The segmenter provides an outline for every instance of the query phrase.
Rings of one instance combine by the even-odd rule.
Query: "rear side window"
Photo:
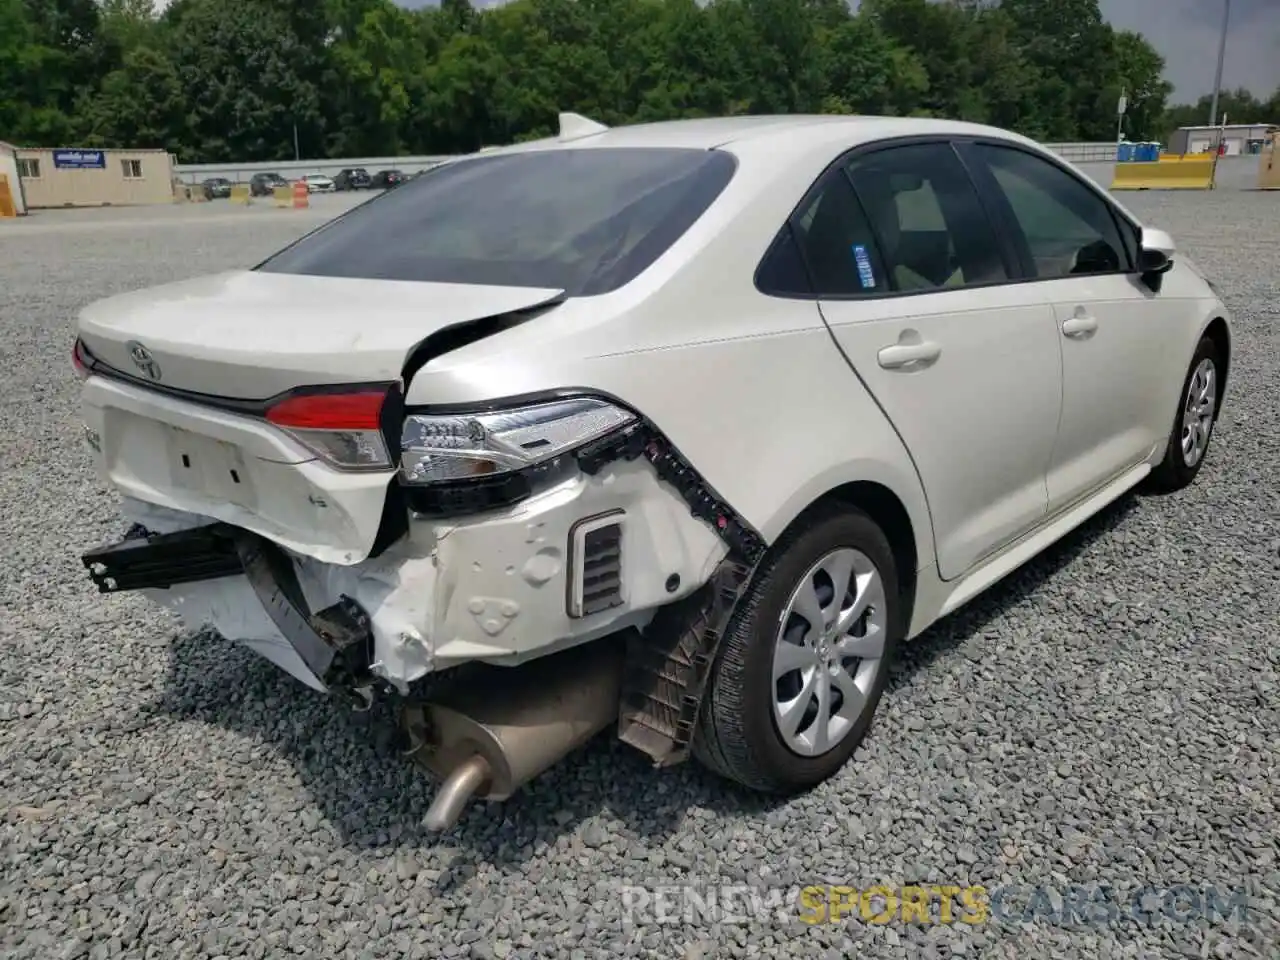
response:
[[[948,143],[929,143],[887,148],[855,158],[846,167],[863,207],[867,211],[895,290],[902,292],[919,292],[995,283],[1009,279],[998,238],[965,168]]]
[[[812,276],[814,290],[819,296],[838,297],[881,295],[891,290],[872,230],[863,213],[848,179],[842,170],[836,169],[827,174],[817,190],[804,203],[791,225]]]
[[[775,296],[808,298],[814,294],[807,272],[804,259],[792,227],[788,222],[778,235],[756,274],[756,286],[764,293]]]
[[[737,165],[730,154],[712,150],[637,148],[547,150],[484,156],[443,164],[335,220],[265,261],[257,269],[266,272],[340,277],[558,288],[572,296],[605,293],[623,286],[651,264],[697,221],[730,181]]]

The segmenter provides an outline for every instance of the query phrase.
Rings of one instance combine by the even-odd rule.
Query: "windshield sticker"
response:
[[[865,289],[875,288],[876,284],[867,249],[863,244],[854,244],[852,248],[857,266],[861,286]]]

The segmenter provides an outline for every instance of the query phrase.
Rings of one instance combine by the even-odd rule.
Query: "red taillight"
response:
[[[345,391],[314,389],[310,392],[295,394],[271,406],[265,413],[266,420],[284,430],[300,443],[332,465],[344,470],[381,470],[391,467],[391,460],[381,432],[382,411],[388,395],[387,389],[368,388]]]
[[[298,429],[345,430],[376,430],[380,429],[382,408],[386,398],[386,391],[359,391],[348,393],[323,393],[294,395],[267,409],[266,419],[280,426]]]
[[[87,379],[90,373],[89,367],[83,351],[83,346],[78,337],[73,344],[72,361],[74,370],[77,377],[82,380]]]

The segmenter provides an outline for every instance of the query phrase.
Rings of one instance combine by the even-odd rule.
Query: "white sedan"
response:
[[[84,555],[101,590],[139,590],[267,656],[307,685],[364,703],[379,693],[401,697],[407,750],[446,780],[429,822],[452,824],[469,795],[501,799],[585,739],[606,728],[665,765],[692,755],[731,779],[766,792],[802,790],[836,773],[868,732],[898,648],[1136,486],[1172,491],[1191,483],[1204,464],[1233,358],[1230,318],[1216,291],[1165,232],[1144,224],[1078,170],[1034,142],[998,129],[944,120],[805,116],[703,119],[612,129],[566,114],[558,137],[454,160],[351,212],[257,266],[109,298],[82,311],[76,348],[88,442],[134,523],[125,541]]]
[[[301,178],[307,187],[309,193],[327,193],[335,191],[335,182],[330,178],[320,174],[310,174]]]

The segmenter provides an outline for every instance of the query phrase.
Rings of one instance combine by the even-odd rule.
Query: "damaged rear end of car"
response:
[[[541,227],[533,204],[524,236],[496,222],[515,200],[491,199],[492,223],[424,238],[412,233],[417,196],[440,217],[463,216],[450,197],[498,191],[510,156],[491,155],[421,178],[391,201],[379,197],[326,225],[252,270],[187,281],[94,304],[83,312],[73,360],[82,382],[85,436],[104,478],[124,499],[125,539],[84,553],[83,561],[100,592],[138,591],[175,611],[192,628],[207,626],[257,652],[312,688],[365,708],[380,694],[400,700],[406,752],[445,781],[427,820],[439,830],[455,822],[470,796],[502,800],[569,751],[609,726],[661,764],[685,757],[719,630],[764,548],[760,536],[725,503],[645,414],[604,390],[567,386],[531,396],[505,397],[496,373],[490,401],[409,403],[413,378],[441,357],[562,309],[576,298],[615,291],[641,272],[697,219],[733,175],[733,160],[712,151],[671,150],[632,165],[585,149],[581,173],[630,187],[599,189],[608,202],[571,223]],[[564,179],[550,160],[526,153],[522,189],[537,197],[538,177]],[[390,232],[386,247],[369,242],[373,227]],[[570,240],[552,252],[543,228]]]

